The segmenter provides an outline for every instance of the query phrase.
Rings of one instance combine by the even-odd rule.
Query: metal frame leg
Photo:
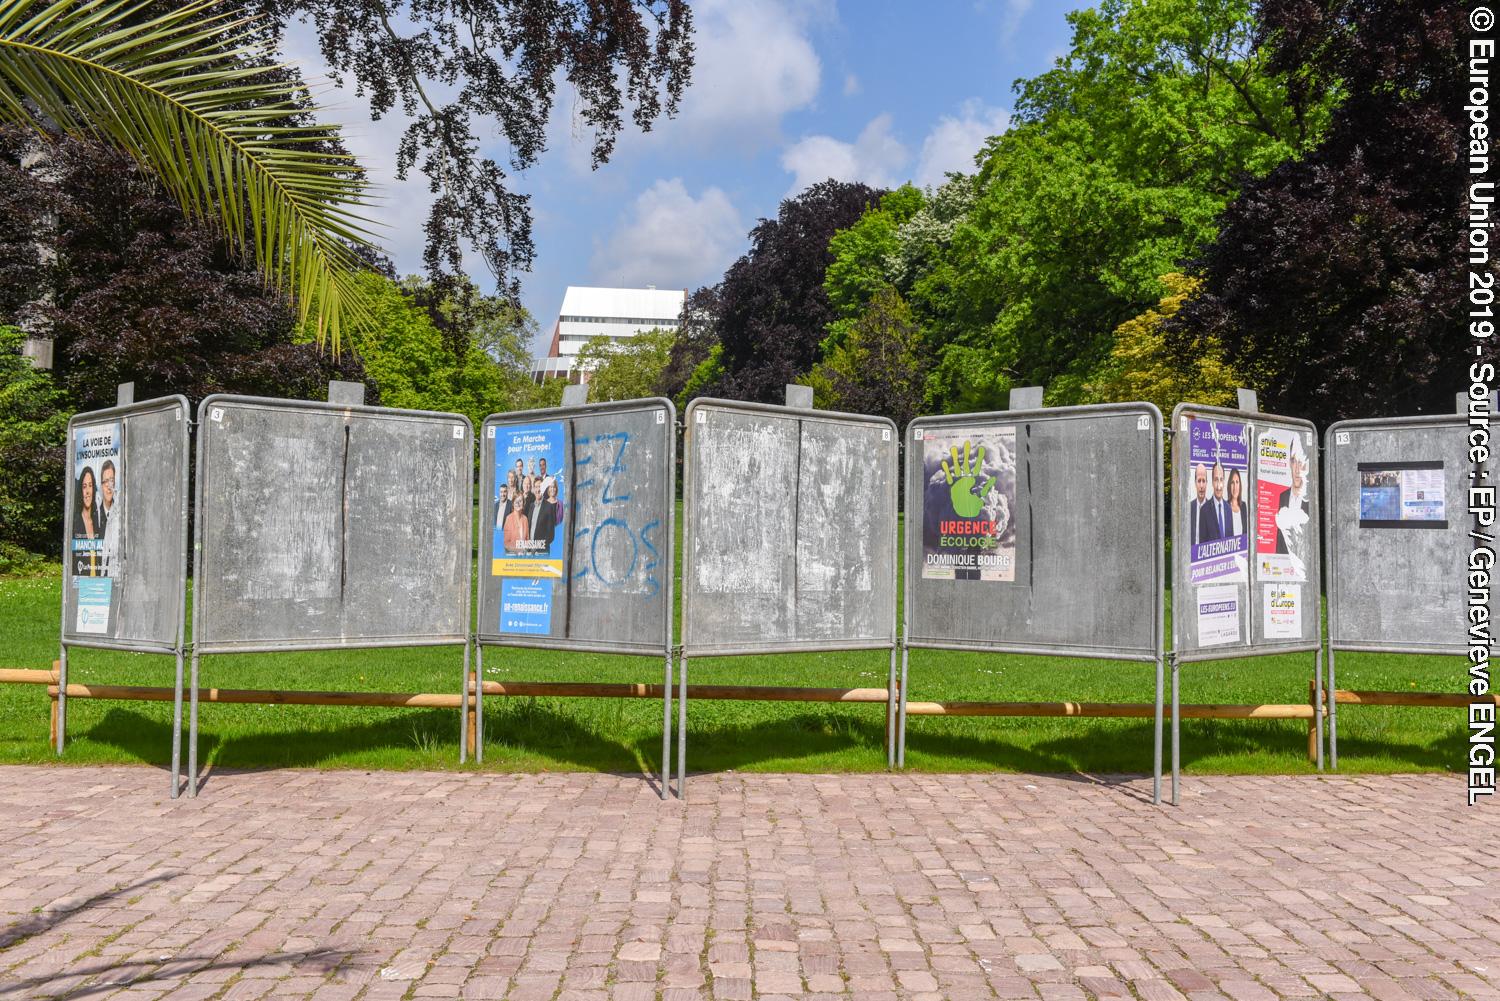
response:
[[[59,756],[63,754],[66,730],[67,691],[68,681],[68,648],[61,644],[59,662],[58,699],[58,719],[55,752]]]
[[[894,769],[896,760],[897,696],[896,678],[897,666],[897,650],[894,644],[891,650],[888,674],[886,744],[888,769]]]
[[[484,706],[483,699],[483,668],[482,647],[477,647],[476,652],[475,663],[473,672],[474,680],[475,745],[475,758],[476,764],[482,764],[484,760],[485,732]]]
[[[1322,717],[1324,700],[1322,679],[1323,661],[1323,652],[1321,647],[1315,652],[1315,705],[1314,720],[1316,747],[1316,766],[1318,771],[1324,771],[1323,721]]]
[[[664,657],[663,722],[662,752],[660,777],[661,781],[660,794],[663,800],[667,799],[671,775],[672,702],[673,660],[671,652],[667,651]]]
[[[1329,766],[1331,770],[1338,770],[1337,727],[1337,709],[1335,667],[1335,654],[1331,643],[1328,649],[1327,674],[1327,704],[1329,743]]]
[[[1164,666],[1162,658],[1156,657],[1155,662],[1154,738],[1153,769],[1153,804],[1160,805],[1161,795],[1163,755],[1164,691]]]
[[[184,653],[180,649],[176,652],[175,663],[174,702],[172,724],[171,775],[171,787],[170,798],[176,800],[180,795],[182,721],[184,670]]]
[[[685,773],[687,730],[687,703],[688,659],[684,653],[680,658],[678,685],[679,694],[678,701],[678,752],[677,759],[678,781],[678,800],[685,802]]]
[[[188,788],[190,797],[196,797],[198,792],[198,740],[199,722],[198,718],[200,663],[200,656],[195,649],[191,657],[190,680],[189,736],[188,755]]]
[[[468,762],[468,753],[469,710],[470,698],[470,673],[466,647],[466,653],[462,677],[459,744],[460,748],[459,763],[462,765]]]
[[[1179,790],[1180,768],[1180,718],[1179,685],[1180,666],[1174,656],[1171,666],[1171,731],[1172,757],[1171,804],[1177,807],[1180,803]]]
[[[897,768],[905,768],[906,731],[907,721],[907,699],[909,656],[909,648],[903,645],[902,652],[899,691],[897,731]]]

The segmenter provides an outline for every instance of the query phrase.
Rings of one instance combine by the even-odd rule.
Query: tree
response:
[[[320,305],[316,328],[337,346],[344,324],[361,322],[361,304],[352,290],[353,275],[362,269],[358,251],[369,246],[367,226],[356,210],[365,203],[364,182],[355,162],[339,148],[337,129],[312,123],[300,80],[277,69],[246,18],[220,12],[212,0],[148,9],[127,0],[82,5],[68,0],[11,0],[0,7],[0,125],[23,125],[44,138],[57,133],[112,145],[147,167],[194,222],[212,221],[236,249],[252,253],[269,284],[296,293],[305,311],[314,294]]]
[[[275,293],[214,229],[187,220],[176,203],[126,155],[92,143],[66,139],[40,145],[27,134],[0,132],[0,216],[26,221],[1,233],[0,260],[33,258],[32,285],[7,299],[0,323],[27,319],[54,337],[54,375],[72,411],[113,405],[117,382],[135,381],[139,397],[181,392],[195,399],[220,390],[274,396],[321,397],[329,378],[359,378],[359,363],[349,355],[334,360],[312,344],[294,343],[295,316],[285,298]]]
[[[1206,341],[1194,356],[1186,358],[1167,343],[1163,325],[1189,301],[1201,284],[1198,280],[1175,272],[1161,277],[1166,294],[1155,306],[1120,325],[1115,331],[1113,348],[1104,363],[1093,374],[1083,388],[1081,403],[1144,401],[1153,403],[1168,417],[1177,404],[1185,402],[1224,406],[1236,406],[1236,389],[1243,383],[1230,365],[1224,361],[1222,347],[1212,340]]]
[[[863,311],[856,319],[839,322],[846,324],[838,343],[808,376],[817,407],[889,417],[902,429],[922,412],[927,361],[920,333],[907,303],[893,287],[876,291]]]
[[[750,233],[751,250],[729,267],[717,292],[717,313],[713,320],[720,345],[723,375],[714,390],[731,398],[766,402],[781,401],[784,387],[815,364],[827,325],[836,317],[822,282],[831,258],[828,244],[836,231],[853,226],[882,193],[863,184],[826,180],[782,202],[776,219],[762,219]]]
[[[716,285],[699,288],[686,296],[669,357],[653,389],[656,394],[672,399],[681,407],[685,407],[687,399],[700,394],[703,388],[716,383],[722,376],[722,368],[716,360],[711,372],[699,372],[712,356],[716,359],[722,352],[718,340],[717,324],[720,288]],[[690,383],[694,387],[691,395],[684,396]]]
[[[22,562],[21,552],[60,553],[61,531],[58,522],[62,511],[67,419],[63,396],[48,373],[33,368],[30,360],[19,355],[25,333],[16,327],[0,326],[0,469],[5,471],[0,478],[0,571]]]
[[[578,366],[587,373],[590,399],[597,402],[638,399],[652,395],[669,361],[676,336],[675,331],[655,328],[618,341],[605,335],[596,336],[585,343],[578,353]]]
[[[1249,183],[1224,213],[1218,237],[1196,262],[1204,277],[1203,292],[1174,318],[1169,337],[1183,351],[1217,338],[1231,363],[1245,372],[1267,409],[1307,417],[1322,425],[1344,417],[1451,410],[1453,395],[1474,355],[1466,313],[1464,199],[1469,177],[1454,137],[1466,136],[1466,71],[1460,45],[1461,4],[1373,4],[1343,0],[1263,0],[1260,31],[1275,68],[1290,74],[1292,99],[1303,104],[1340,97],[1325,135],[1312,151]]]
[[[1249,176],[1258,176],[1307,147],[1327,118],[1319,101],[1293,106],[1286,98],[1285,75],[1272,67],[1256,40],[1248,0],[1162,0],[1148,4],[1106,0],[1096,8],[1070,13],[1074,45],[1052,70],[1017,85],[1016,125],[983,149],[973,207],[955,228],[937,285],[912,298],[925,317],[939,361],[932,377],[935,403],[951,410],[1000,406],[1012,385],[1047,383],[1051,402],[1075,402],[1090,372],[1110,353],[1116,327],[1160,298],[1159,278],[1214,237],[1218,213]]]
[[[595,168],[607,160],[628,115],[643,132],[662,114],[673,115],[692,71],[692,15],[687,0],[554,0],[548,3],[515,3],[510,0],[255,0],[276,34],[297,17],[316,27],[323,56],[342,80],[351,78],[377,121],[398,107],[413,119],[402,132],[396,151],[397,174],[404,179],[414,167],[424,172],[436,197],[426,223],[425,266],[442,294],[452,294],[454,277],[463,274],[463,245],[474,247],[512,298],[518,289],[512,272],[529,268],[533,255],[528,197],[515,192],[499,162],[483,153],[485,141],[496,135],[507,148],[510,168],[524,172],[546,148],[546,132],[558,83],[565,80],[576,92],[575,116],[593,132],[592,158]]]
[[[829,326],[823,349],[825,353],[841,342],[852,324],[863,312],[874,297],[891,288],[901,249],[899,229],[926,204],[922,190],[907,184],[884,195],[876,206],[869,208],[853,226],[836,232],[829,242],[830,262],[824,275],[824,290],[837,317]]]
[[[411,276],[398,283],[370,272],[362,276],[374,323],[355,345],[368,380],[377,388],[383,406],[465,414],[477,429],[488,415],[520,408],[533,398],[529,353],[525,349],[533,329],[529,316],[507,302],[464,289],[457,300],[437,299],[433,285]]]

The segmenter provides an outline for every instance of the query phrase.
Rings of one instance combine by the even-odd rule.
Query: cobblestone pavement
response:
[[[404,997],[629,1001],[756,997],[1261,999],[1313,997],[1399,999],[1500,998],[1500,809],[1466,809],[1458,777],[1190,777],[1180,810],[1149,805],[1149,781],[1002,775],[707,776],[690,779],[689,804],[663,803],[640,777],[278,771],[212,775],[198,801],[166,799],[166,777],[154,768],[0,768],[0,997],[397,999]]]

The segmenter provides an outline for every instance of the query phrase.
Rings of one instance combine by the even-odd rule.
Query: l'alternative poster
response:
[[[1192,584],[1248,581],[1249,536],[1251,521],[1247,484],[1249,467],[1250,431],[1247,424],[1225,420],[1191,419],[1188,429],[1188,472],[1192,483],[1182,515],[1186,516],[1190,543],[1189,579]]]

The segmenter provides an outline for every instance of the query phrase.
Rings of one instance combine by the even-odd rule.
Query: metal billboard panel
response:
[[[1328,642],[1333,649],[1353,651],[1466,654],[1467,590],[1461,568],[1471,547],[1466,489],[1470,484],[1466,416],[1445,416],[1343,420],[1325,431],[1326,506],[1323,525],[1328,545]]]
[[[485,644],[618,653],[661,654],[671,648],[675,504],[676,423],[674,406],[666,399],[648,399],[492,415],[482,425],[478,639]],[[521,475],[547,454],[555,455],[544,482],[542,502],[555,490],[561,514],[545,519],[556,538],[564,572],[556,578],[523,576],[526,564],[507,560],[503,489],[508,488],[513,457],[523,463]],[[536,438],[536,454],[526,454],[527,438]],[[507,610],[518,603],[527,610],[519,616]],[[535,538],[534,516],[528,519],[528,533]],[[506,600],[507,589],[520,597],[514,603]]]
[[[684,544],[682,634],[687,657],[809,650],[886,649],[895,646],[897,494],[899,432],[889,419],[701,398],[688,405],[685,429]]]
[[[1321,649],[1321,520],[1317,432],[1312,422],[1277,415],[1184,403],[1174,409],[1172,423],[1173,650],[1177,661],[1185,662]],[[1237,479],[1240,511],[1237,516],[1231,510]]]
[[[62,640],[65,645],[171,653],[181,648],[185,613],[190,408],[184,396],[171,396],[75,415],[68,424],[68,468],[65,502]]]
[[[917,418],[907,429],[905,611],[907,646],[1151,661],[1161,656],[1163,633],[1162,417],[1149,402]]]
[[[469,623],[473,471],[472,428],[463,415],[221,395],[207,397],[199,407],[198,475],[194,621],[197,653],[466,643]]]

